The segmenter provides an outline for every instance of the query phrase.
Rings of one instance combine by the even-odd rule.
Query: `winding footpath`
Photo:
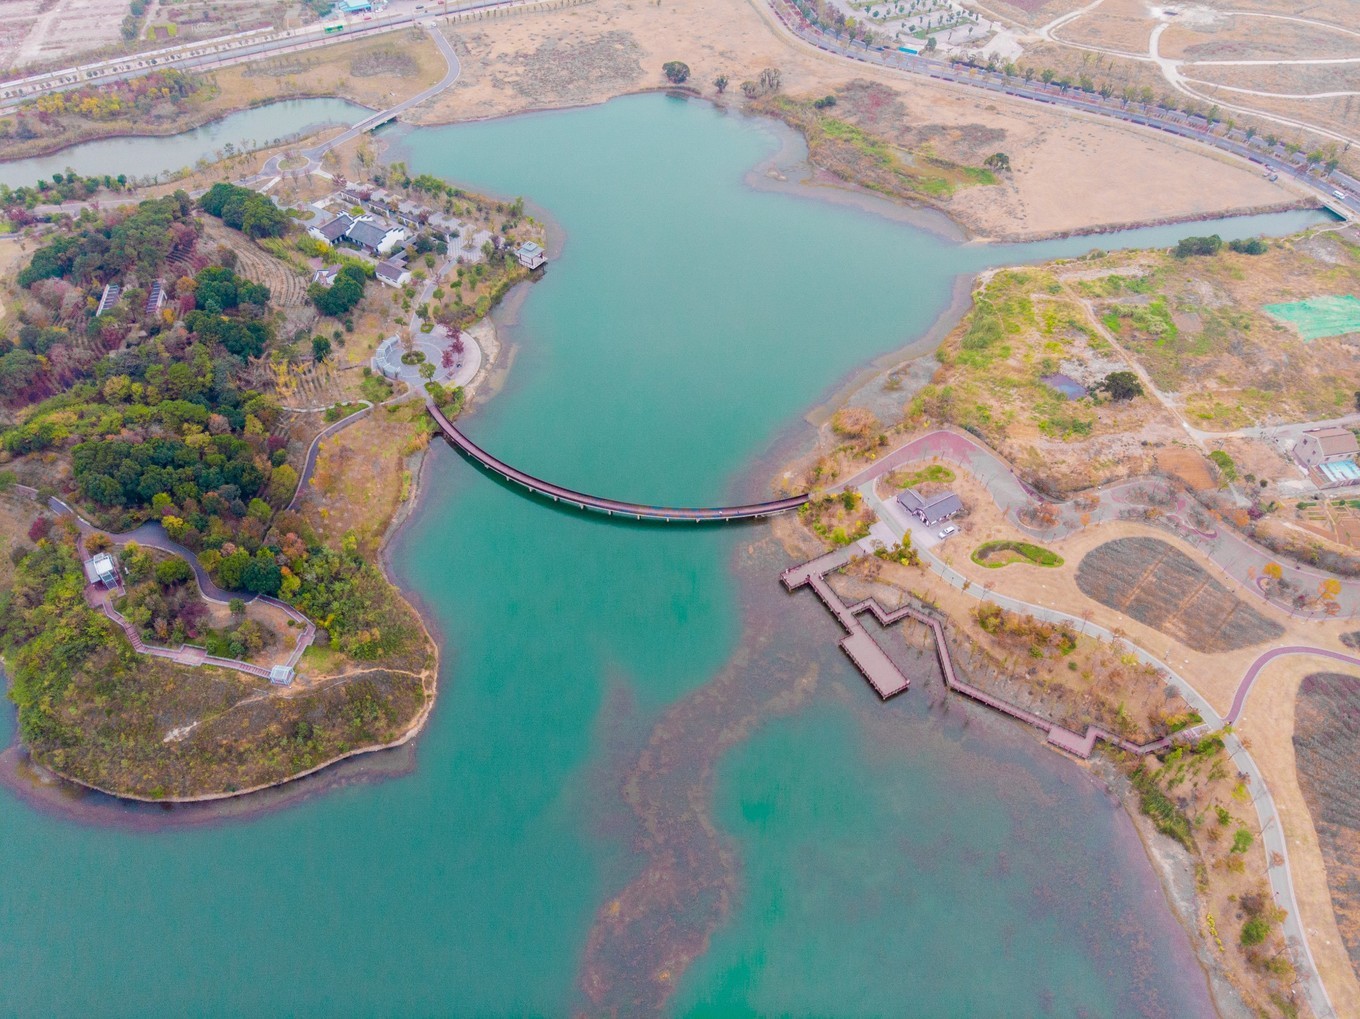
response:
[[[54,513],[71,518],[79,529],[79,546],[83,556],[85,539],[99,534],[117,548],[132,544],[156,549],[182,558],[191,568],[203,600],[225,605],[233,599],[275,607],[289,617],[302,631],[288,657],[280,664],[294,670],[302,656],[315,640],[316,628],[314,623],[291,605],[267,595],[227,591],[217,586],[192,551],[172,540],[159,522],[146,522],[127,532],[113,533],[97,528],[61,499],[49,496],[46,504]],[[135,651],[148,656],[166,659],[190,667],[206,665],[230,669],[264,679],[272,678],[270,669],[251,663],[209,655],[205,649],[196,645],[162,646],[145,643],[137,628],[114,608],[110,591],[88,583],[83,591],[86,602],[121,628]],[[40,492],[28,486],[17,485],[13,488],[18,494],[33,501],[40,501]]]
[[[453,84],[461,74],[461,63],[447,37],[429,22],[421,25],[440,51],[446,62],[446,72],[443,78],[433,86],[387,109],[373,114],[334,137],[315,146],[302,150],[299,154],[307,160],[306,166],[282,171],[281,164],[287,155],[282,153],[269,158],[253,180],[278,176],[282,172],[312,173],[320,169],[322,157],[331,150],[357,137],[362,133],[373,130],[395,119],[403,113],[442,92]]]

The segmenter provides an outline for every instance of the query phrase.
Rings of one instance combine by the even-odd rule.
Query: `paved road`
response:
[[[320,161],[326,152],[396,117],[450,87],[458,78],[461,72],[461,64],[450,42],[432,23],[426,22],[421,25],[434,42],[446,60],[446,73],[439,82],[427,89],[387,109],[370,116],[337,136],[310,148],[302,150],[300,154],[307,159],[307,166],[287,172],[311,172],[320,168]],[[253,179],[273,177],[281,173],[280,164],[285,157],[281,154],[268,159],[262,169]]]
[[[947,62],[888,49],[847,46],[806,24],[790,0],[767,0],[778,23],[789,35],[815,48],[846,59],[928,77],[1076,111],[1087,112],[1162,131],[1228,152],[1296,181],[1329,205],[1343,207],[1350,220],[1360,219],[1360,196],[1336,183],[1321,180],[1288,163],[1229,138],[1219,137],[1179,119],[1185,115],[1169,113],[1156,108],[1140,110],[1122,105],[1122,100],[1077,92],[1062,92],[1057,88],[1009,77],[1002,72],[956,67]],[[1333,190],[1342,190],[1343,198],[1334,197]]]
[[[364,403],[364,408],[324,428],[313,440],[306,455],[296,491],[286,509],[290,511],[295,510],[314,472],[320,445],[324,440],[366,416],[372,411],[373,405],[367,401],[358,401]]]
[[[489,0],[462,6],[453,11],[428,10],[348,22],[341,33],[325,34],[322,23],[278,34],[251,32],[182,44],[128,56],[95,61],[59,70],[0,80],[0,113],[9,112],[36,97],[84,85],[120,81],[142,76],[155,70],[168,69],[207,71],[239,63],[397,31],[436,18],[453,21],[495,10],[537,5],[540,0]]]

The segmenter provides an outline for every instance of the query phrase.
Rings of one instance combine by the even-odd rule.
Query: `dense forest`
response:
[[[115,532],[157,519],[172,539],[190,549],[223,589],[282,596],[313,618],[339,648],[356,658],[375,658],[411,637],[384,621],[387,584],[349,541],[336,550],[325,545],[298,514],[284,512],[300,480],[279,429],[281,411],[273,399],[246,384],[247,366],[275,341],[270,292],[199,250],[201,231],[188,196],[179,192],[101,217],[87,216],[37,249],[17,278],[27,297],[20,310],[21,327],[0,360],[0,401],[16,418],[0,435],[0,447],[10,458],[56,456],[70,465],[66,497],[80,500],[88,516]],[[242,190],[229,185],[205,196],[204,209],[230,216]],[[110,282],[123,286],[123,299],[103,315],[94,314],[102,286]],[[151,282],[161,283],[168,300],[158,311],[145,306]],[[361,273],[345,271],[342,282],[362,295]]]

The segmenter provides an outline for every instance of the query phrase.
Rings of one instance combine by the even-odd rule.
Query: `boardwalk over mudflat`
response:
[[[513,467],[482,449],[457,429],[438,408],[431,403],[426,408],[449,441],[464,454],[506,479],[559,502],[608,514],[663,521],[727,521],[759,518],[797,509],[810,499],[808,494],[760,503],[726,507],[700,508],[659,507],[597,497],[553,484]]]
[[[1143,756],[1171,746],[1171,739],[1166,737],[1144,744],[1136,744],[1099,727],[1088,725],[1084,733],[1078,733],[991,694],[960,679],[955,670],[940,620],[908,604],[891,612],[885,610],[871,597],[847,606],[826,581],[826,575],[847,565],[854,556],[848,546],[784,571],[780,578],[790,592],[809,585],[849,634],[839,644],[884,701],[910,687],[910,680],[889,658],[878,643],[857,618],[861,613],[870,612],[884,628],[909,618],[931,629],[942,675],[948,689],[1043,731],[1050,745],[1082,759],[1089,757],[1098,739],[1131,753]]]

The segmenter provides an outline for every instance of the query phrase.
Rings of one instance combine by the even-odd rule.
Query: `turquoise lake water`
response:
[[[279,100],[253,109],[236,112],[186,132],[165,138],[121,137],[83,143],[46,156],[0,162],[0,184],[17,187],[72,170],[82,175],[125,174],[133,179],[193,167],[199,159],[216,160],[228,143],[240,150],[263,148],[324,126],[355,124],[370,113],[365,107],[335,97]]]
[[[786,596],[776,578],[786,561],[764,526],[644,526],[568,511],[503,486],[441,445],[434,447],[419,510],[392,549],[394,565],[445,643],[440,699],[408,774],[382,781],[323,781],[287,808],[199,826],[158,825],[156,811],[126,809],[126,824],[104,828],[43,811],[0,789],[0,1014],[418,1015],[618,1013],[1185,1016],[1212,1014],[1203,978],[1123,812],[1085,771],[1041,748],[1031,734],[922,685],[882,706],[835,646],[840,631],[812,596]],[[410,169],[534,201],[565,231],[565,246],[503,334],[518,350],[506,388],[461,423],[492,453],[561,484],[622,499],[699,506],[764,494],[779,461],[807,437],[798,419],[855,368],[922,335],[948,303],[955,275],[998,262],[1082,252],[1109,237],[1006,249],[956,246],[922,230],[828,203],[750,189],[744,175],[785,141],[776,128],[693,103],[648,95],[583,110],[411,133],[403,142]],[[1304,225],[1301,218],[1211,225],[1225,236]],[[1137,243],[1170,243],[1187,229],[1138,234]]]

